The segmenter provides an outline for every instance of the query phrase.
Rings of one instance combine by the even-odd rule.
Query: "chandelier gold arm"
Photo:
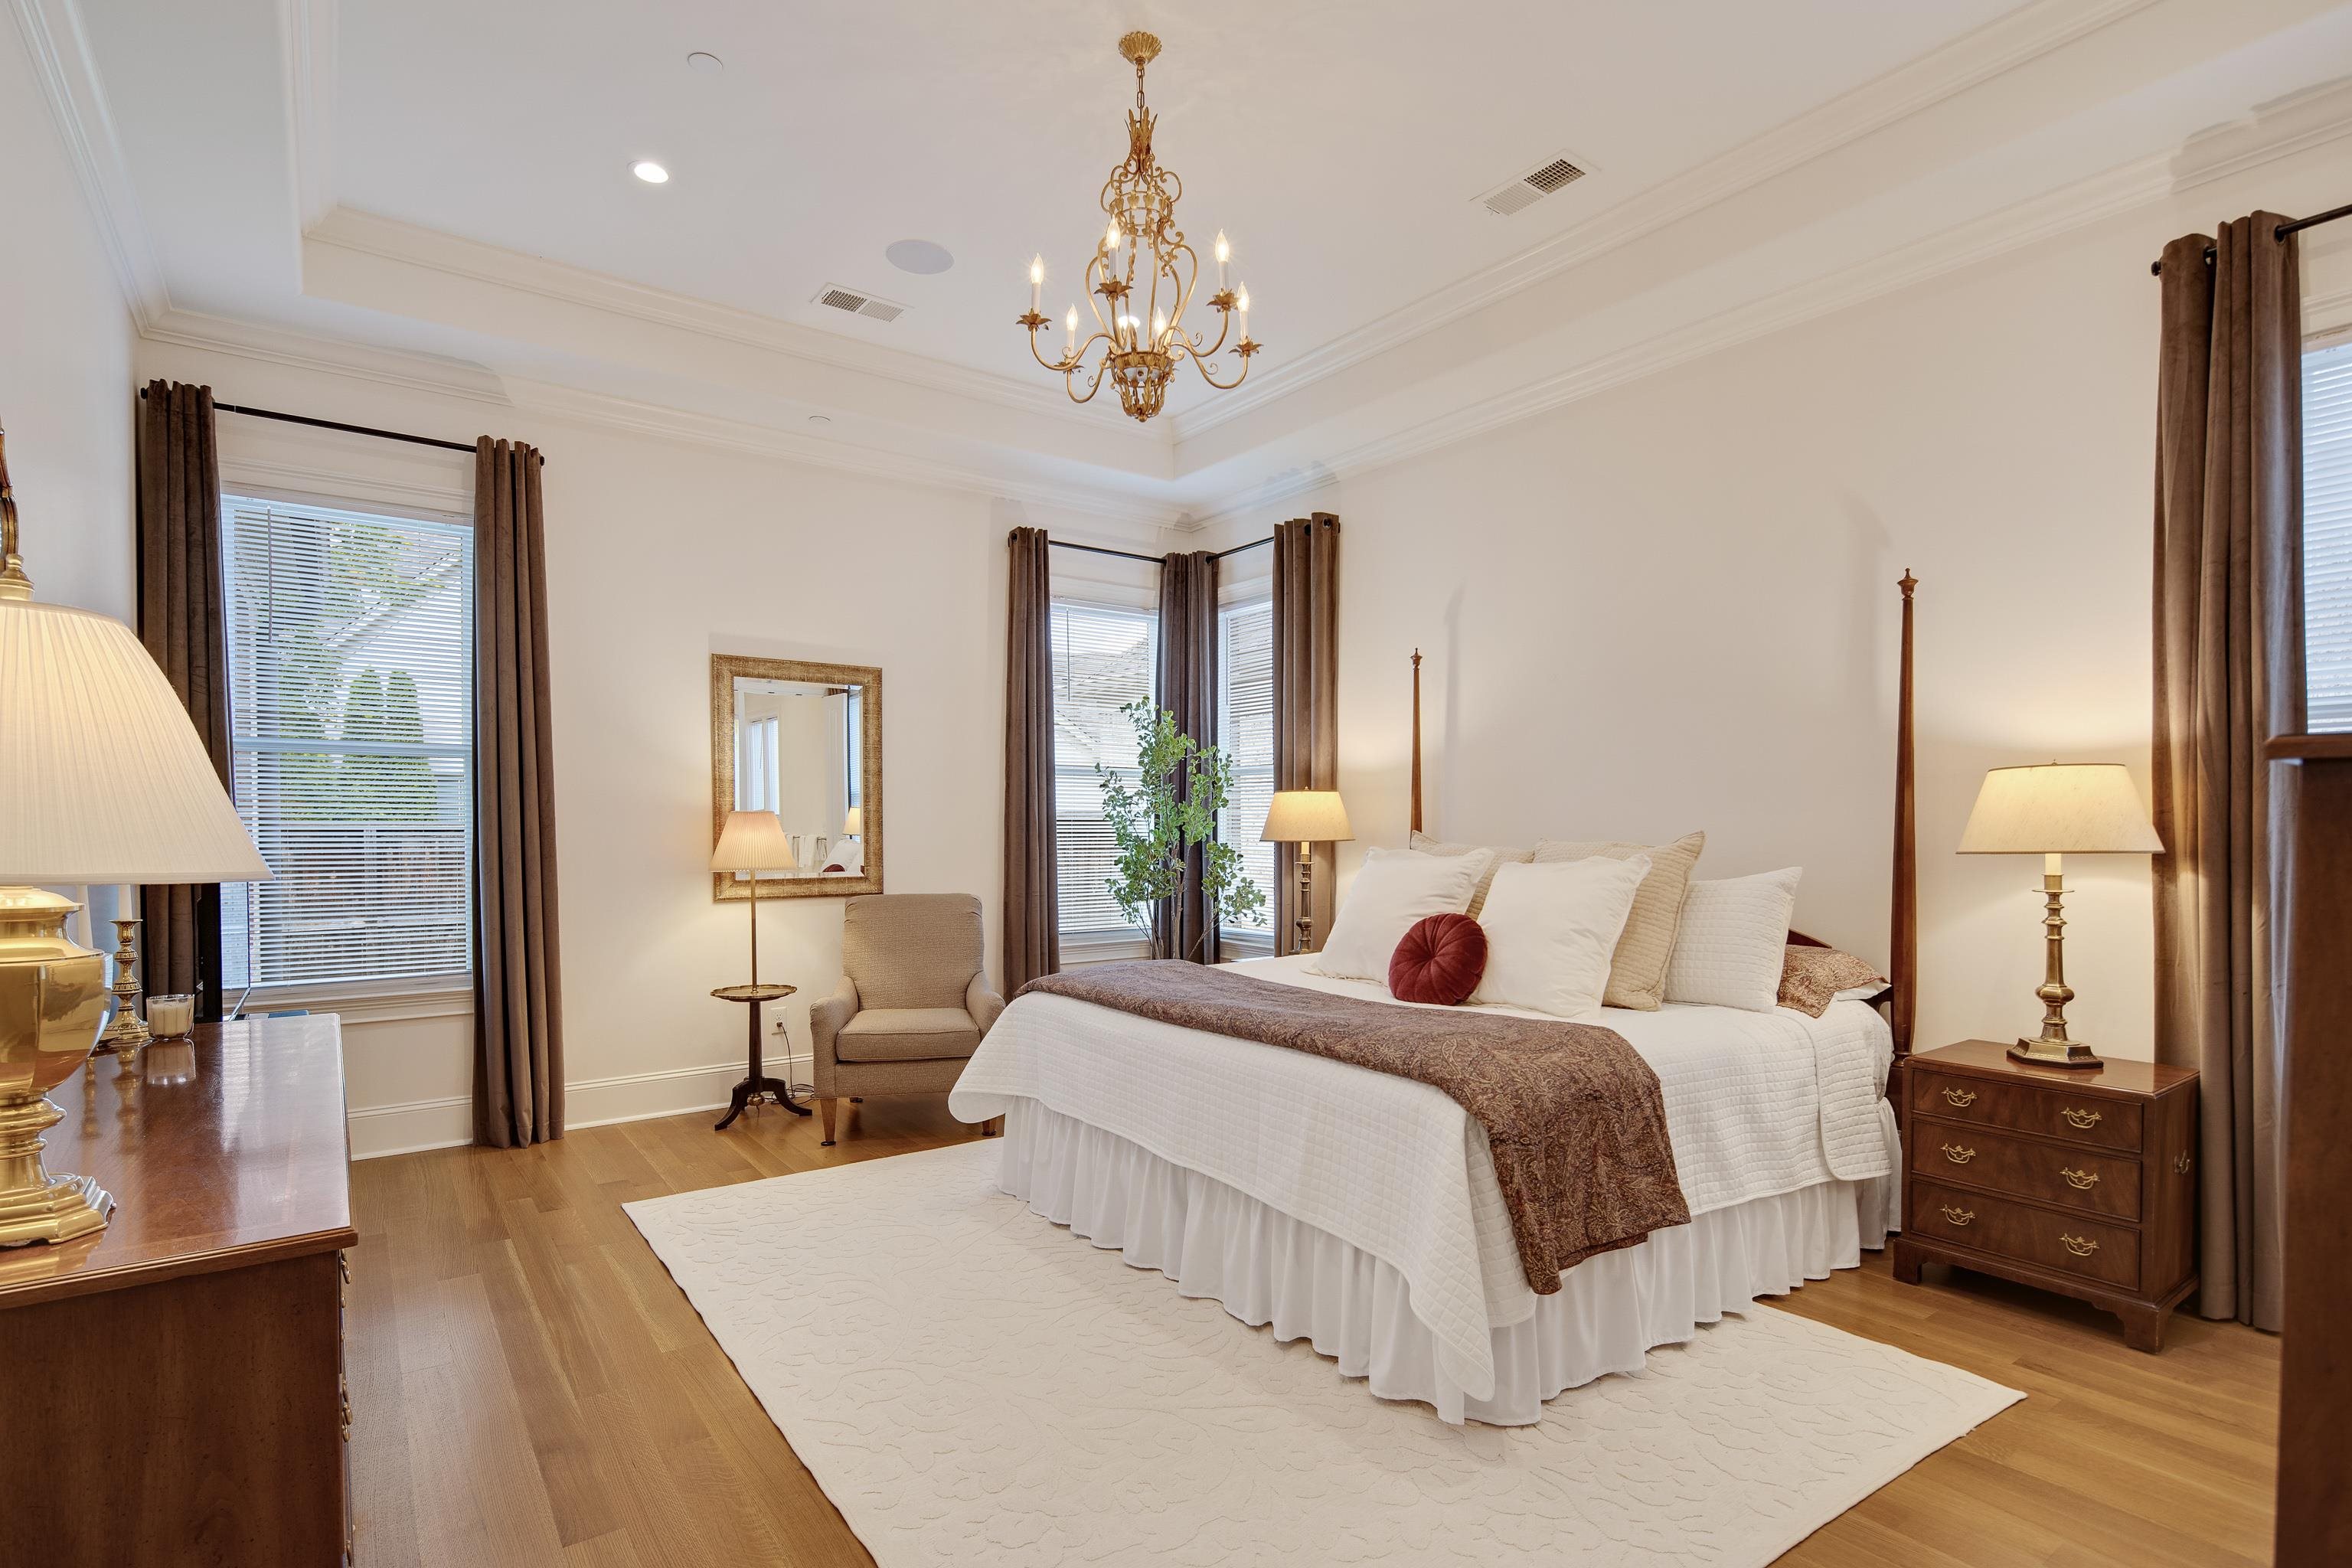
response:
[[[1259,352],[1261,345],[1245,339],[1234,350],[1243,362],[1241,372],[1230,382],[1220,382],[1208,371],[1206,361],[1198,356],[1193,356],[1192,363],[1207,383],[1219,390],[1234,390],[1244,381],[1248,373],[1250,357]]]
[[[1081,396],[1075,393],[1074,370],[1066,374],[1066,391],[1072,402],[1082,405],[1090,402],[1096,395],[1109,366],[1109,361],[1107,357],[1097,363],[1087,394]]]

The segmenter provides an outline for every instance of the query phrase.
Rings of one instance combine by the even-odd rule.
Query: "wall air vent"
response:
[[[1477,199],[1489,212],[1498,216],[1508,216],[1584,177],[1587,171],[1563,155],[1551,158]]]
[[[827,284],[814,299],[814,303],[886,322],[896,320],[907,307],[859,291]]]

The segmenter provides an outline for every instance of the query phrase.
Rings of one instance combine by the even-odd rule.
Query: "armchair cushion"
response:
[[[833,1041],[835,1058],[845,1063],[950,1059],[969,1057],[979,1044],[982,1031],[972,1016],[961,1006],[953,1007],[867,1008],[856,1012],[837,1032]]]

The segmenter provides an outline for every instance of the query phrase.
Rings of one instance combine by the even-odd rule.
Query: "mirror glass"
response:
[[[863,875],[860,736],[863,686],[736,677],[734,682],[736,762],[735,807],[775,812],[783,827],[798,865],[794,870],[760,873],[763,878],[856,877]]]
[[[853,667],[721,656],[713,664],[714,837],[728,810],[764,810],[775,813],[793,851],[793,868],[759,872],[762,895],[866,893],[879,890],[879,671]],[[719,874],[715,889],[719,898],[747,896],[751,873]]]

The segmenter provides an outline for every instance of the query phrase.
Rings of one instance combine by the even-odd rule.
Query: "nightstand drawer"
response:
[[[2141,1169],[2138,1160],[2127,1155],[2102,1154],[2009,1135],[1937,1118],[1921,1117],[1913,1121],[1909,1166],[1917,1176],[1962,1184],[2128,1221],[2142,1217]]]
[[[2085,1095],[2057,1086],[2000,1081],[1922,1068],[1910,1072],[1911,1109],[1919,1115],[2039,1134],[2099,1147],[2137,1152],[2142,1146],[2142,1103]]]
[[[1909,1226],[1919,1237],[2021,1261],[2130,1290],[2139,1283],[2139,1233],[2128,1227],[2071,1216],[1988,1194],[1915,1178],[1911,1187]]]

